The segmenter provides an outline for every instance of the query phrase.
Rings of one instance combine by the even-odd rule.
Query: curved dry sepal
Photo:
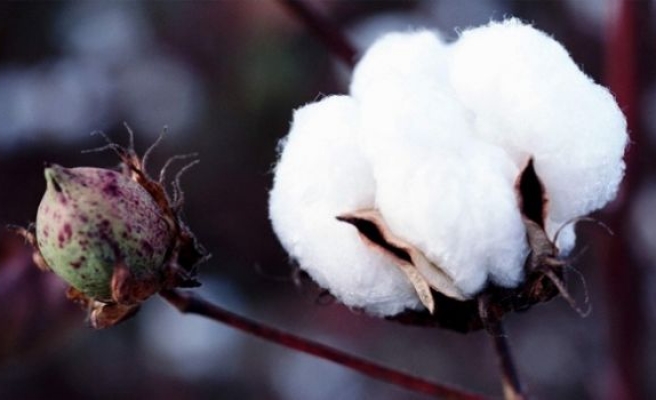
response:
[[[111,283],[112,298],[115,303],[123,305],[134,305],[142,302],[152,295],[158,292],[162,288],[161,278],[155,273],[147,271],[137,277],[124,262],[120,261],[115,265]]]
[[[528,242],[530,251],[525,264],[525,270],[539,272],[549,279],[558,290],[560,294],[576,312],[583,316],[589,315],[590,307],[585,310],[580,307],[569,291],[563,278],[564,276],[563,269],[567,266],[567,261],[559,257],[559,250],[557,246],[558,236],[564,227],[582,220],[587,221],[588,217],[578,217],[561,226],[551,241],[545,230],[545,220],[547,216],[548,199],[544,185],[534,169],[533,159],[529,159],[528,163],[521,173],[516,185]]]
[[[543,227],[531,219],[524,217],[523,221],[526,228],[527,240],[530,250],[525,266],[525,270],[532,271],[537,270],[544,266],[562,266],[566,264],[563,261],[558,259],[558,250],[554,243],[549,239]]]
[[[140,304],[127,305],[117,304],[108,304],[95,301],[93,307],[89,314],[89,322],[92,328],[97,329],[104,329],[125,321],[136,315],[140,308]]]
[[[432,314],[435,309],[435,302],[430,288],[451,298],[464,301],[466,298],[455,284],[452,278],[438,266],[428,260],[424,254],[413,245],[393,234],[385,222],[380,212],[374,209],[367,209],[337,216],[338,220],[351,224],[357,229],[362,240],[369,246],[391,258],[411,282],[421,302]]]
[[[574,298],[567,287],[564,277],[564,270],[568,265],[568,261],[559,257],[558,250],[555,244],[556,240],[550,241],[545,231],[535,223],[525,217],[524,222],[527,232],[527,237],[531,250],[526,262],[526,270],[533,271],[542,274],[550,280],[563,298],[570,306],[574,310],[580,315],[584,317],[588,315],[591,311],[591,307],[587,300],[587,293],[586,296],[586,308],[582,308]],[[581,218],[581,220],[599,222],[586,218]],[[576,271],[572,267],[570,270]],[[585,290],[585,282],[583,279],[584,285]]]
[[[115,303],[107,303],[98,301],[88,297],[83,293],[73,287],[69,287],[66,294],[67,298],[87,310],[87,320],[91,327],[95,329],[103,329],[113,326],[134,316],[140,308],[140,304],[132,304],[128,305]]]
[[[69,287],[66,294],[69,299],[87,310],[87,319],[90,325],[95,329],[102,329],[113,326],[130,318],[138,312],[140,304],[150,296],[158,291],[161,286],[158,281],[150,280],[139,280],[134,277],[124,263],[118,263],[114,269],[114,273],[112,277],[111,286],[113,302],[108,302],[98,301],[73,287]]]

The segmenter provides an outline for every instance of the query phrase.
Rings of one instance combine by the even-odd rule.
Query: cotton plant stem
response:
[[[494,309],[490,307],[490,300],[488,296],[484,294],[479,297],[478,302],[479,315],[484,323],[488,333],[491,337],[498,360],[502,379],[502,384],[505,400],[527,400],[528,398],[524,391],[511,354],[508,339],[500,316]]]
[[[492,338],[495,350],[498,356],[502,378],[502,383],[505,400],[526,400],[528,399],[522,387],[511,353],[504,326],[501,321],[497,321],[488,325],[488,330]]]
[[[241,331],[288,348],[309,354],[325,360],[331,361],[348,368],[352,369],[370,377],[416,392],[452,400],[485,400],[486,397],[449,386],[433,382],[398,371],[355,356],[330,347],[263,324],[228,311],[208,301],[202,297],[190,291],[168,290],[159,293],[163,298],[181,312],[200,315],[217,322],[222,323]]]
[[[355,65],[357,55],[357,51],[350,41],[344,35],[334,24],[311,7],[305,1],[299,0],[279,0],[279,2],[305,25],[328,49],[331,53],[352,69]]]

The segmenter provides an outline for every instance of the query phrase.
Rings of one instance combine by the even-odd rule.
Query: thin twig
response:
[[[495,350],[499,359],[500,367],[502,374],[502,379],[505,400],[526,400],[527,398],[522,387],[510,350],[504,327],[500,320],[488,326],[488,329],[493,341]]]
[[[350,41],[344,35],[332,22],[315,11],[305,2],[301,0],[278,0],[284,6],[304,24],[328,49],[333,54],[351,68],[355,66],[357,51]]]
[[[370,377],[417,392],[452,400],[485,400],[483,396],[445,385],[436,383],[389,368],[324,345],[260,323],[233,313],[211,303],[193,292],[173,290],[167,290],[159,293],[163,298],[183,313],[197,314],[274,343],[330,361],[352,369]]]
[[[511,352],[504,326],[499,316],[490,312],[489,305],[489,299],[485,296],[479,297],[479,311],[481,318],[484,322],[487,330],[492,339],[499,362],[502,378],[502,384],[505,400],[527,400],[528,398],[522,386]]]

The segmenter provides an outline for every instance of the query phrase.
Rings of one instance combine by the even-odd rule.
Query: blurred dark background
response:
[[[166,124],[169,133],[150,164],[154,173],[170,155],[199,151],[202,162],[185,176],[186,220],[214,257],[202,267],[200,292],[230,310],[413,373],[491,395],[501,396],[495,356],[485,333],[462,334],[441,330],[410,327],[357,314],[339,305],[318,302],[318,291],[311,284],[294,285],[291,263],[273,235],[267,218],[267,195],[278,142],[286,134],[292,110],[324,94],[346,92],[350,72],[309,30],[277,1],[236,0],[208,2],[110,2],[0,3],[0,223],[26,225],[33,221],[45,186],[41,171],[46,160],[68,166],[114,166],[117,161],[111,153],[80,153],[103,144],[89,133],[100,129],[118,142],[128,143],[124,120],[135,130],[140,151],[153,142]],[[437,1],[309,1],[310,6],[336,23],[361,51],[382,31],[422,26],[437,28],[452,40],[460,29],[513,15],[531,22],[563,43],[581,68],[597,81],[609,83],[630,120],[632,140],[627,179],[617,202],[598,216],[616,232],[611,238],[592,226],[581,226],[575,267],[583,273],[594,312],[583,319],[560,299],[507,318],[511,344],[530,392],[541,399],[623,399],[656,397],[656,341],[654,337],[656,310],[656,181],[655,168],[656,128],[655,35],[656,7],[648,2],[631,2],[629,18],[622,0],[517,1],[483,0],[473,2]],[[109,330],[95,332],[83,325],[84,314],[63,300],[63,286],[51,276],[23,268],[30,262],[19,241],[0,236],[0,399],[140,399],[147,396],[160,399],[426,399],[319,359],[290,351],[194,316],[183,316],[155,296],[136,318]],[[583,282],[575,276],[570,285],[577,299],[584,302]]]

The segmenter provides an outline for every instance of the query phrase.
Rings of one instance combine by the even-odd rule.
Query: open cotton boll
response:
[[[560,44],[545,34],[514,19],[465,31],[451,49],[449,71],[451,83],[459,99],[473,114],[476,133],[490,142],[500,144],[521,168],[533,156],[536,173],[545,186],[548,198],[547,231],[551,238],[562,224],[575,217],[587,214],[601,207],[614,198],[624,172],[623,154],[627,141],[626,122],[612,95],[603,87],[596,84],[580,70]],[[574,244],[573,230],[569,228],[562,235],[561,246],[570,247]]]
[[[358,108],[353,100],[346,96],[333,96],[303,107],[295,112],[290,133],[283,143],[280,158],[275,170],[274,184],[270,194],[270,217],[275,231],[286,250],[313,279],[347,306],[362,308],[373,314],[383,316],[396,314],[407,308],[417,308],[421,305],[414,289],[403,273],[385,256],[367,247],[352,226],[336,220],[335,216],[361,209],[374,207],[375,184],[370,168],[357,146],[355,130],[358,122]]]

